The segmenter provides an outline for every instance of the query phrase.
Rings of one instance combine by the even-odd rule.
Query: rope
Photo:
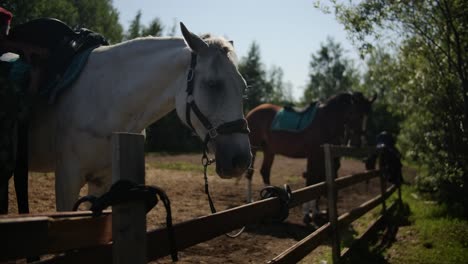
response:
[[[73,205],[73,210],[76,211],[83,202],[90,202],[91,206],[90,210],[93,212],[93,216],[96,217],[101,215],[103,210],[110,206],[116,205],[131,201],[139,201],[144,200],[146,208],[146,213],[156,206],[158,202],[158,196],[163,203],[166,210],[166,224],[168,231],[168,237],[170,245],[171,256],[173,261],[178,261],[176,242],[172,221],[172,215],[170,201],[164,190],[155,186],[151,186],[139,185],[127,180],[120,180],[113,184],[109,191],[98,198],[92,195],[82,197]]]

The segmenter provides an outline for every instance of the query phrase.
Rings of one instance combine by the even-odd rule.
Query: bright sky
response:
[[[346,37],[344,27],[337,22],[333,14],[324,14],[313,6],[313,0],[238,0],[234,1],[204,0],[113,0],[114,6],[119,12],[120,21],[126,31],[131,20],[133,20],[138,10],[142,11],[141,23],[147,26],[151,20],[158,17],[165,27],[165,33],[177,22],[181,21],[193,32],[198,34],[209,33],[226,37],[234,41],[236,51],[239,58],[246,56],[249,48],[254,40],[259,44],[262,61],[268,70],[272,65],[281,67],[284,72],[284,81],[293,83],[293,94],[296,99],[301,98],[305,86],[308,81],[309,65],[311,54],[317,52],[321,44],[326,41],[327,36],[331,36],[342,45],[348,57],[358,60],[357,51]],[[178,27],[176,35],[181,35]]]

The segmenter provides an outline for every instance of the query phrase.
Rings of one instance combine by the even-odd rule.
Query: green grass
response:
[[[413,234],[412,243],[400,243],[397,241],[394,245],[394,250],[399,253],[395,255],[395,261],[391,263],[425,263],[455,263],[468,263],[468,221],[465,219],[455,218],[449,215],[446,206],[423,200],[414,195],[416,192],[414,188],[405,188],[403,194],[403,200],[409,205],[410,213],[408,219],[411,225],[401,229],[401,231]]]
[[[468,264],[468,220],[452,217],[444,205],[440,205],[431,201],[424,200],[421,196],[416,194],[415,188],[408,186],[403,186],[402,195],[404,203],[402,209],[392,217],[392,223],[394,223],[397,233],[385,241],[382,237],[389,232],[382,233],[375,240],[360,248],[358,253],[345,263],[368,263],[376,264],[380,263],[403,264],[411,263],[412,264]]]

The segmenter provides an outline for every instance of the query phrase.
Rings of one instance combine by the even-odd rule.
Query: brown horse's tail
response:
[[[249,112],[246,117],[250,130],[249,137],[251,146],[258,150],[264,147],[266,143],[266,138],[270,131],[272,121],[277,112],[280,107],[270,104],[263,104],[256,107]]]
[[[251,181],[254,171],[254,163],[257,151],[263,149],[267,143],[267,138],[270,131],[271,124],[273,119],[277,112],[279,107],[271,104],[263,104],[258,106],[253,109],[247,114],[246,119],[248,123],[250,129],[249,138],[251,146],[252,156],[253,154],[251,165],[246,174],[246,177]]]

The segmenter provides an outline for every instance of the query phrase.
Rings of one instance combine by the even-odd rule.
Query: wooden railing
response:
[[[50,213],[50,214],[0,217],[0,233],[3,237],[0,241],[0,261],[64,252],[67,253],[39,262],[43,263],[119,263],[117,259],[137,259],[141,262],[147,262],[170,254],[167,227],[141,234],[147,227],[142,221],[143,211],[132,205],[123,210],[134,210],[131,218],[122,219],[115,207],[113,215],[108,211],[98,217],[93,217],[91,212]],[[326,145],[324,149],[326,158],[327,181],[293,191],[289,207],[294,207],[324,195],[328,195],[328,209],[330,221],[302,240],[273,259],[268,263],[294,263],[303,258],[318,246],[324,243],[328,237],[332,237],[333,262],[338,261],[340,257],[340,247],[339,230],[352,222],[376,206],[385,203],[385,199],[393,193],[395,186],[385,187],[385,181],[381,181],[383,187],[382,194],[370,200],[358,207],[338,217],[336,209],[337,191],[348,186],[380,176],[380,171],[372,170],[335,179],[332,162],[335,157],[344,156],[356,156],[360,157],[368,155],[373,149],[355,149]],[[281,210],[281,201],[275,197],[248,204],[210,215],[175,224],[173,228],[176,239],[176,246],[179,251],[247,225],[257,223],[264,219],[277,216]],[[141,180],[142,155],[136,154],[141,147],[134,135],[124,135],[114,139],[114,143],[118,145],[113,154],[114,160],[113,168],[121,171],[113,174],[128,179],[130,171],[139,171],[135,176]],[[118,242],[118,236],[128,237],[134,236],[130,246],[125,242]],[[138,225],[130,229],[117,228],[117,223],[121,226]],[[135,164],[114,164],[120,160]],[[135,145],[135,139],[137,146],[130,147],[126,144]],[[136,251],[135,247],[144,247]],[[138,224],[131,223],[135,220]],[[116,222],[117,217],[121,218]]]

